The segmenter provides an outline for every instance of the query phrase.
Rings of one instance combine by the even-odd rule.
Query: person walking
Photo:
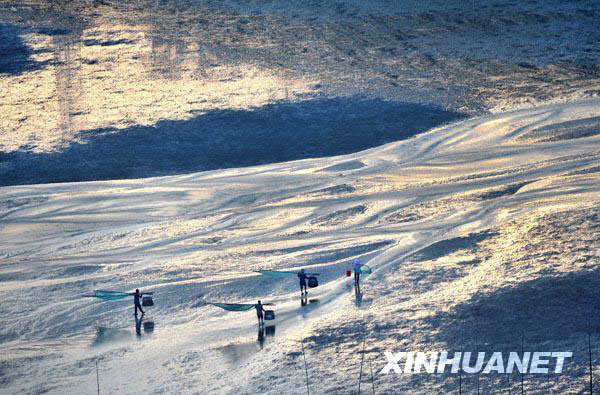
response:
[[[137,318],[137,314],[138,308],[143,316],[145,313],[142,308],[141,306],[140,299],[142,295],[139,290],[140,289],[136,289],[135,292],[134,294],[133,292],[134,300],[134,314]]]
[[[360,291],[360,281],[361,267],[362,265],[359,260],[355,260],[353,263],[354,276],[355,282],[355,287],[357,291]]]
[[[307,278],[307,274],[306,274],[304,269],[301,269],[301,270],[298,274],[301,292],[301,293],[303,296],[306,292],[307,294],[307,281],[306,283]]]
[[[259,327],[263,325],[264,325],[264,313],[265,311],[263,306],[260,300],[258,300],[258,303],[254,306],[257,312]]]

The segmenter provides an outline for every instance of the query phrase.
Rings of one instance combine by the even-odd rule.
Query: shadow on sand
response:
[[[506,287],[490,292],[476,294],[467,302],[448,312],[441,312],[428,322],[429,326],[440,333],[441,340],[451,346],[457,346],[463,331],[466,340],[473,344],[496,346],[501,345],[520,345],[522,335],[527,343],[557,343],[572,337],[586,339],[588,330],[593,334],[600,332],[600,317],[598,313],[598,304],[600,300],[600,269],[563,274],[547,273],[541,278]]]
[[[35,61],[32,56],[39,52],[31,48],[25,44],[22,38],[24,34],[30,33],[29,29],[18,26],[6,24],[0,24],[0,74],[17,75],[30,71],[41,69],[49,63],[48,61]],[[56,33],[53,31],[43,30],[43,33]]]
[[[152,126],[136,126],[123,129],[97,129],[80,132],[76,141],[58,152],[34,153],[31,147],[23,147],[18,151],[0,154],[0,185],[138,178],[226,168],[239,167],[352,153],[394,141],[405,139],[440,125],[463,117],[463,114],[443,110],[435,107],[410,103],[402,103],[355,96],[339,98],[315,98],[298,102],[280,102],[246,110],[212,110],[188,120],[169,120],[161,121]]]

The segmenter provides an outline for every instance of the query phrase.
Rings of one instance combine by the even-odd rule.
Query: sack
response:
[[[346,273],[346,277],[350,277],[352,272],[351,270],[347,270]]]
[[[275,314],[273,310],[265,310],[264,315],[264,320],[274,320],[275,318]]]
[[[142,299],[142,306],[146,307],[149,306],[153,306],[154,304],[151,296],[143,296]]]
[[[315,276],[311,276],[307,278],[308,280],[308,287],[313,288],[317,287],[318,285],[318,281],[316,277]]]

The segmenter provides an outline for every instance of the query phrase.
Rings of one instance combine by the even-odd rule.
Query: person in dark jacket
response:
[[[301,269],[300,273],[296,274],[299,278],[301,293],[302,294],[303,294],[307,293],[306,288],[307,290],[307,281],[306,283],[307,278],[307,274],[306,274],[304,269]]]
[[[134,294],[133,292],[134,300],[134,315],[137,316],[137,314],[138,308],[143,316],[145,313],[142,308],[141,305],[140,300],[142,295],[139,290],[140,289],[136,289],[135,292]]]
[[[257,314],[259,325],[260,326],[264,325],[264,313],[265,311],[263,306],[260,300],[258,300],[258,303],[254,306],[257,312]]]

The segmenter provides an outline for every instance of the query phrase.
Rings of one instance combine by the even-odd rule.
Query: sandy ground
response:
[[[102,393],[306,393],[328,393],[406,393],[512,393],[524,387],[528,393],[584,393],[588,387],[588,335],[595,383],[600,369],[598,340],[600,172],[599,9],[595,1],[410,1],[396,2],[244,1],[0,1],[0,345],[0,393],[96,393],[98,384]],[[523,351],[572,351],[574,356],[561,375],[382,375],[386,351]],[[131,301],[104,302],[81,296],[97,289],[129,290],[154,290],[156,304],[141,321],[134,319]],[[258,299],[276,303],[277,320],[264,333],[257,330],[254,312],[225,312],[209,302],[252,303]],[[319,272],[320,287],[311,290],[306,305],[301,303],[295,280],[257,275],[259,269],[298,271],[302,267]],[[345,274],[354,258],[370,265],[375,273],[363,278],[362,294],[356,294]]]
[[[0,1],[0,59],[0,185],[135,178],[254,165],[352,153],[402,139],[464,117],[553,102],[562,102],[597,97],[600,92],[599,68],[600,10],[594,1],[394,1],[292,2],[252,1],[44,1]],[[263,141],[273,144],[266,150]]]
[[[574,358],[561,375],[524,375],[524,386],[533,392],[549,389],[562,393],[581,393],[587,385],[587,333],[592,331],[593,363],[597,364],[598,215],[600,208],[598,175],[599,135],[594,126],[600,113],[598,100],[536,108],[463,121],[402,141],[351,155],[168,177],[121,181],[2,187],[1,269],[2,365],[2,392],[92,392],[96,385],[95,364],[98,360],[101,389],[109,392],[304,393],[306,384],[302,344],[305,352],[311,393],[357,391],[364,340],[363,391],[375,385],[377,393],[456,391],[457,375],[379,375],[386,361],[382,351],[459,349],[514,351],[544,349],[573,351]],[[155,305],[137,331],[130,301],[104,302],[79,297],[95,289],[136,289],[156,291]],[[276,303],[277,319],[273,331],[258,337],[254,312],[228,313],[206,302],[252,302],[258,299]],[[295,279],[270,278],[251,272],[258,269],[295,270],[302,266],[321,273],[321,285],[309,294],[312,303],[301,306]],[[490,375],[464,376],[465,391],[520,388],[520,376]],[[365,278],[358,298],[344,274],[356,257],[369,264],[375,272]]]

